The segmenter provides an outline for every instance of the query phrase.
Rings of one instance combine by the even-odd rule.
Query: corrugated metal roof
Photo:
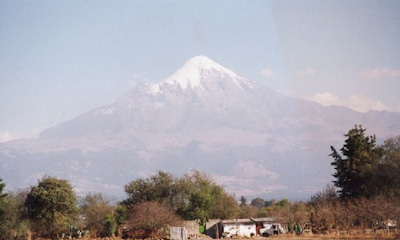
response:
[[[254,222],[250,219],[233,219],[229,220],[222,220],[222,223],[227,224],[232,224],[236,223],[247,224],[245,223],[249,224],[253,224]]]
[[[251,218],[252,221],[257,222],[276,222],[276,219],[274,218]]]

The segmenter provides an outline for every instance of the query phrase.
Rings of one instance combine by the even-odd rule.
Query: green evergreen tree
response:
[[[365,136],[366,129],[364,129],[360,126],[356,126],[345,135],[347,138],[343,146],[340,150],[341,154],[333,147],[331,146],[332,153],[330,155],[335,160],[331,163],[334,167],[336,172],[332,175],[336,178],[334,185],[339,188],[339,194],[342,199],[358,197],[370,197],[373,195],[374,183],[374,175],[376,172],[376,167],[382,154],[381,148],[376,146],[376,136]]]

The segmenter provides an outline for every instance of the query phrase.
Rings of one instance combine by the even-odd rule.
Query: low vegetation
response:
[[[56,239],[64,236],[81,237],[104,237],[123,236],[123,229],[127,229],[131,237],[166,237],[167,227],[180,225],[183,220],[195,220],[200,224],[205,224],[208,219],[222,219],[264,217],[273,217],[287,225],[290,232],[301,233],[304,227],[310,227],[314,233],[327,233],[331,232],[346,233],[355,230],[366,232],[381,229],[386,232],[394,223],[400,223],[400,137],[387,139],[382,145],[377,145],[375,136],[365,136],[365,130],[360,126],[356,126],[347,133],[343,147],[338,151],[331,146],[335,179],[333,185],[329,185],[311,197],[309,202],[291,202],[286,199],[279,200],[256,198],[248,203],[244,195],[237,201],[234,196],[229,194],[209,176],[196,170],[191,171],[179,178],[169,173],[160,171],[151,177],[133,180],[124,187],[128,197],[123,201],[114,205],[106,196],[99,193],[89,193],[78,201],[76,194],[68,181],[47,176],[38,181],[38,185],[26,190],[4,193],[5,184],[0,178],[0,239],[25,239],[28,233],[34,236]]]

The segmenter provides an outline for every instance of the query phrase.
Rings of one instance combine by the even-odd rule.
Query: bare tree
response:
[[[315,227],[314,231],[321,232],[330,231],[335,226],[337,214],[335,209],[340,206],[339,201],[335,188],[331,185],[327,185],[327,186],[313,196],[311,197],[310,206],[311,204],[313,214],[311,219],[312,223]]]
[[[334,226],[335,224],[335,214],[334,214],[336,206],[336,202],[334,201],[324,201],[312,206],[313,207],[313,220],[312,218],[313,223],[316,227],[318,232],[330,232]]]
[[[350,229],[354,228],[354,226],[356,219],[357,214],[356,213],[356,207],[352,201],[341,201],[337,200],[335,206],[335,208],[331,210],[334,212],[335,224],[335,226],[337,231],[346,230],[348,233]]]
[[[141,202],[141,203],[134,205],[128,214],[128,218],[127,225],[130,231],[143,233],[142,237],[155,237],[159,236],[159,230],[166,227],[171,226],[179,226],[181,223],[181,219],[169,208],[165,205],[161,203],[157,202]]]
[[[105,236],[104,229],[104,221],[107,215],[111,215],[114,207],[110,203],[109,199],[100,193],[90,193],[82,200],[80,210],[85,219],[84,223],[86,229],[89,229],[91,236],[95,237],[100,236]]]

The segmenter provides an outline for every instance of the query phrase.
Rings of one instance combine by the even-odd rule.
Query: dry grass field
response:
[[[400,240],[400,233],[389,233],[391,234],[383,233],[378,233],[374,234],[344,234],[340,235],[336,234],[312,234],[305,235],[307,234],[297,235],[291,234],[277,235],[269,237],[263,237],[241,238],[229,238],[227,239],[234,240],[287,240],[331,240],[329,239],[336,240],[395,240]],[[190,240],[211,240],[211,238],[205,235],[200,234],[187,239]],[[117,237],[111,238],[76,238],[82,240],[124,240]],[[44,238],[37,238],[34,240],[51,240]],[[143,240],[163,240],[161,239],[153,239],[149,238]],[[126,239],[129,240],[142,240],[140,239]]]
[[[378,240],[382,239],[383,240],[387,240],[392,239],[390,240],[400,239],[400,233],[389,233],[391,234],[383,233],[379,233],[375,234],[344,234],[340,235],[334,234],[320,234],[304,235],[306,234],[299,235],[289,234],[272,236],[268,238],[264,237],[244,238],[233,238],[233,240],[272,240],[276,239],[283,240],[287,239],[290,240],[331,240],[329,239],[336,240]],[[197,238],[197,240],[208,240],[211,238],[206,237],[204,238]]]
[[[334,234],[324,235],[320,234],[308,235],[285,235],[275,236],[268,238],[256,238],[259,240],[264,239],[262,240],[273,239],[278,239],[285,240],[283,239],[296,240],[327,240],[331,239],[344,240],[370,240],[377,239],[375,240],[382,239],[400,239],[400,234],[396,234],[392,233],[394,234],[356,234],[352,235],[346,234],[340,235]]]

